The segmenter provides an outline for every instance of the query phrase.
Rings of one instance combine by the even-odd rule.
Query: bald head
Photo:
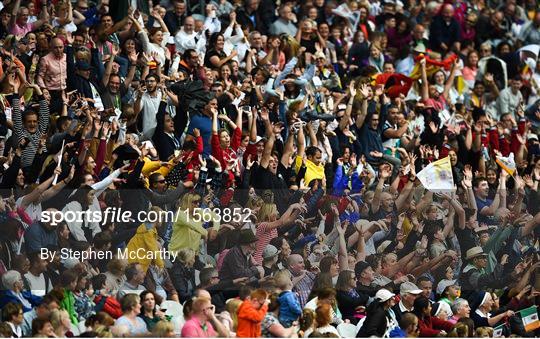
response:
[[[203,289],[197,289],[195,292],[195,297],[200,298],[204,298],[211,299],[211,295],[210,294],[207,290]]]
[[[452,18],[454,14],[454,9],[452,5],[450,4],[445,4],[443,7],[442,11],[442,15],[443,17],[446,21],[450,21]]]
[[[54,55],[58,58],[62,57],[64,49],[64,44],[62,40],[58,38],[54,38],[51,42],[51,50]]]
[[[194,17],[188,16],[190,17],[186,17],[184,21],[184,30],[186,33],[190,33],[193,32],[195,25],[195,20],[192,18]]]

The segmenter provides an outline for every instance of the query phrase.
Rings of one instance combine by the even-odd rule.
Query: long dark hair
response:
[[[82,185],[81,187],[77,189],[71,197],[70,197],[68,202],[76,201],[80,203],[82,207],[83,211],[84,210],[88,209],[89,205],[89,204],[87,200],[87,196],[90,191],[93,190],[91,186],[87,185]]]
[[[224,38],[223,34],[222,34],[219,32],[214,32],[210,37],[208,41],[207,50],[216,50],[216,46],[217,40],[220,36]]]
[[[155,301],[155,305],[153,311],[152,309],[152,314],[155,315],[157,309],[156,306],[161,303],[162,299],[158,294],[149,290],[145,290],[140,294],[141,304],[145,303],[144,302],[145,297],[149,294],[152,294],[154,297]],[[142,312],[143,314],[145,313],[143,312]],[[144,306],[143,307],[144,309]]]
[[[413,313],[420,319],[424,318],[424,314],[423,313],[424,309],[428,307],[430,303],[429,299],[423,296],[419,296],[419,297],[415,299],[414,304]]]

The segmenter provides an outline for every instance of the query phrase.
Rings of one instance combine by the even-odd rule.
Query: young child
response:
[[[238,310],[238,322],[236,336],[238,338],[254,338],[261,337],[261,324],[268,310],[268,295],[266,291],[261,289],[259,289],[252,292],[249,298],[244,299]]]
[[[287,328],[291,327],[295,321],[299,318],[302,313],[302,309],[298,300],[295,293],[292,292],[292,288],[293,286],[290,274],[288,270],[281,270],[275,274],[274,279],[276,285],[281,291],[278,298],[278,301],[280,305],[279,312],[279,320],[282,325]]]

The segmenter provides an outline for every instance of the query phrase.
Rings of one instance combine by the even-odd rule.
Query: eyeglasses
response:
[[[198,204],[202,201],[199,199],[198,200],[194,200],[193,199],[192,204]]]
[[[161,183],[159,184],[166,183],[166,179],[161,179],[163,180],[157,180],[156,183]]]
[[[219,279],[219,276],[212,276],[211,279]]]

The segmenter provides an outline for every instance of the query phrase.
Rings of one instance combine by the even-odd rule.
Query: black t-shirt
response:
[[[221,60],[222,59],[226,57],[226,55],[223,51],[219,52],[213,49],[209,51],[208,51],[205,56],[204,63],[205,67],[211,68],[212,69],[217,68],[211,63],[210,59],[214,56],[218,56]]]
[[[455,226],[454,231],[456,235],[460,246],[461,254],[462,258],[466,258],[466,252],[471,248],[477,246],[477,240],[476,242],[477,237],[475,232],[471,229],[467,227],[463,229],[456,227]]]
[[[287,209],[289,197],[289,191],[287,183],[289,170],[279,162],[276,174],[271,173],[268,169],[261,166],[258,166],[253,179],[253,184],[256,189],[261,190],[270,189],[274,195],[274,199],[279,211],[281,212]]]

